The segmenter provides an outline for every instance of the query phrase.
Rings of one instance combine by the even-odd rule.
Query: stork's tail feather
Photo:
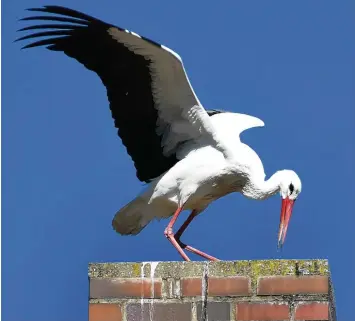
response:
[[[115,230],[119,233],[123,235],[135,235],[141,232],[141,230],[155,217],[149,216],[148,206],[149,208],[148,201],[144,197],[140,196],[133,200],[117,212],[114,217],[112,221],[112,225]]]

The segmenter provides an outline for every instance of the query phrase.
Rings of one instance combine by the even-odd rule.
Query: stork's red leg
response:
[[[218,261],[218,259],[212,256],[192,247],[181,242],[180,238],[188,226],[197,215],[199,211],[193,210],[188,217],[181,227],[179,229],[175,235],[175,239],[182,248],[187,250],[193,253],[212,261]]]
[[[176,240],[173,231],[173,227],[179,215],[183,209],[182,207],[179,207],[174,214],[168,225],[164,231],[164,233],[167,238],[173,245],[177,250],[181,256],[182,256],[185,261],[190,261],[190,260],[179,244]]]

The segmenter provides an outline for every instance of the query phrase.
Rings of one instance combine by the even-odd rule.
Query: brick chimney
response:
[[[90,294],[89,299],[89,321],[204,321],[259,320],[266,321],[289,320],[293,321],[310,320],[336,320],[333,294],[327,260],[266,260],[264,261],[231,261],[209,262],[154,262],[132,263],[101,263],[89,265]]]

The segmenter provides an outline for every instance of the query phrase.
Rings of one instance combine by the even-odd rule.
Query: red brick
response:
[[[89,321],[122,321],[122,312],[120,306],[116,304],[109,304],[104,303],[100,304],[89,304]]]
[[[261,277],[258,282],[258,295],[267,295],[290,294],[328,294],[328,283],[329,281],[327,276],[271,276],[269,277]]]
[[[238,276],[234,277],[226,277],[222,278],[212,277],[208,279],[208,296],[238,296],[251,295],[250,281],[249,277]],[[181,280],[181,292],[183,296],[201,296],[202,292],[202,278],[185,278]]]
[[[255,321],[259,320],[266,321],[274,321],[289,320],[289,308],[288,304],[282,303],[283,304],[269,303],[238,303],[236,310],[236,320],[239,321],[251,321],[251,320]]]
[[[90,298],[120,298],[124,297],[143,298],[161,298],[161,293],[162,283],[161,279],[154,279],[154,287],[150,279],[145,279],[143,280],[139,278],[125,279],[110,279],[92,278],[90,281]]]
[[[181,292],[182,296],[200,296],[202,292],[202,279],[200,278],[185,278],[181,279]]]
[[[248,277],[237,276],[235,277],[213,278],[208,278],[208,296],[226,296],[251,295],[251,291],[250,280]]]
[[[328,320],[329,316],[328,303],[320,303],[315,302],[311,303],[302,303],[300,304],[296,307],[295,320],[304,320],[308,321],[313,320]]]

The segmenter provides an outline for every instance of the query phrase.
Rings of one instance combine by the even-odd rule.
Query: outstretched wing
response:
[[[22,40],[43,37],[43,38],[27,45],[23,48],[43,46],[50,50],[61,51],[80,62],[87,68],[97,73],[106,88],[112,116],[120,137],[135,165],[138,179],[147,182],[157,177],[172,167],[178,160],[176,154],[178,150],[185,142],[197,139],[203,135],[211,138],[211,144],[215,143],[214,132],[209,115],[200,103],[191,86],[185,71],[181,58],[174,52],[166,47],[134,33],[74,10],[57,6],[47,6],[28,10],[35,11],[53,14],[49,15],[32,16],[21,19],[26,21],[37,20],[49,22],[44,24],[25,27],[21,31],[37,30],[36,32],[17,39]]]

